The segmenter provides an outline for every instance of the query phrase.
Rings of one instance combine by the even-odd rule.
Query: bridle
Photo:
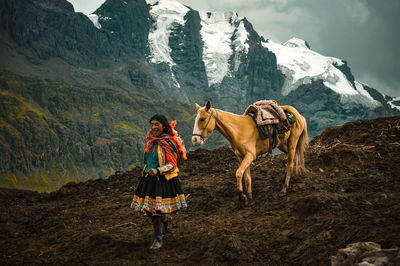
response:
[[[213,115],[213,111],[211,111],[210,117],[209,117],[207,122],[204,128],[201,132],[200,134],[192,134],[192,136],[198,136],[202,138],[202,140],[204,140],[207,138],[203,136],[204,129],[205,130],[206,130],[209,123]],[[215,118],[215,127],[218,121],[218,114],[217,109],[214,109],[216,113]]]

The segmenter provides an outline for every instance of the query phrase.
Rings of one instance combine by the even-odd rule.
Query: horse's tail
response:
[[[303,130],[300,136],[296,147],[295,160],[295,173],[305,173],[307,170],[305,166],[305,159],[304,154],[306,149],[308,145],[308,141],[307,124],[306,120],[302,115],[302,120],[304,121],[304,125]]]

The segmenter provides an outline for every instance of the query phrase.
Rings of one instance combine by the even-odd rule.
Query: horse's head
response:
[[[212,108],[209,100],[203,108],[197,104],[196,105],[197,111],[197,115],[195,119],[192,137],[192,143],[196,146],[202,145],[207,138],[212,132],[215,129],[218,118],[218,114],[216,109]],[[211,120],[216,120],[212,122]]]

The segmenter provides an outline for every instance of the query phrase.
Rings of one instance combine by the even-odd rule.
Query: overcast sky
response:
[[[327,56],[331,56],[346,60],[356,80],[365,83],[390,96],[400,96],[400,36],[400,0],[245,0],[180,0],[180,2],[196,10],[217,11],[235,11],[241,16],[246,17],[260,35],[277,42],[283,43],[292,37],[296,37],[306,40],[313,50]],[[75,11],[87,14],[94,12],[105,0],[67,0],[74,5]]]

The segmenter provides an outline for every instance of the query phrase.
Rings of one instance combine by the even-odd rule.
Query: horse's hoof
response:
[[[281,197],[286,196],[287,192],[287,188],[284,186],[279,193],[280,198]]]
[[[248,202],[249,206],[253,206],[255,203],[255,202],[251,197]]]
[[[240,193],[239,195],[238,193],[239,204],[241,208],[243,208],[247,206],[248,206],[248,199],[246,195],[242,193]]]
[[[249,204],[249,200],[247,199],[246,195],[242,195],[242,197],[240,197],[241,203],[242,201],[244,205],[247,206]]]
[[[243,202],[248,202],[248,199],[246,195],[242,193],[240,194],[239,195],[239,200]]]

